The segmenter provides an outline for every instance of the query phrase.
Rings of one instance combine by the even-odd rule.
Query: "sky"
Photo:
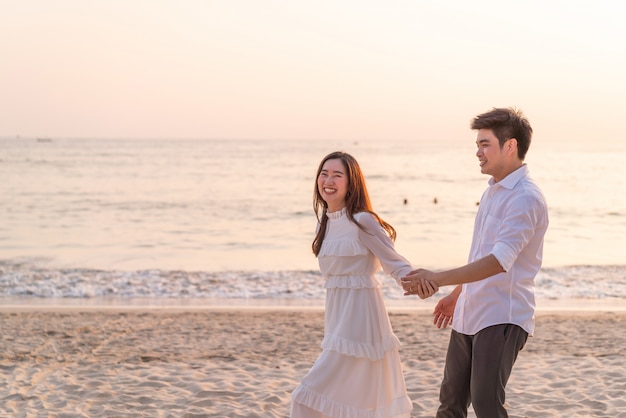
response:
[[[537,139],[598,145],[623,140],[626,134],[626,31],[619,1],[494,1],[393,1],[151,0],[0,0],[0,137],[293,139],[436,140],[467,137],[471,118],[494,107],[518,107],[527,114]]]

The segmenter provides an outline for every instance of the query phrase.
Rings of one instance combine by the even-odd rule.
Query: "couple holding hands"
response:
[[[505,405],[505,387],[518,354],[534,330],[534,279],[541,266],[544,235],[548,226],[547,204],[540,190],[530,177],[524,160],[531,141],[532,127],[520,111],[508,108],[495,108],[472,119],[471,128],[476,131],[477,156],[482,173],[492,176],[478,206],[468,264],[461,267],[444,271],[414,270],[410,263],[394,249],[396,230],[373,211],[362,172],[356,160],[345,152],[335,152],[326,156],[318,167],[314,196],[314,207],[318,221],[312,247],[325,280],[325,332],[320,356],[292,394],[291,418],[329,417],[358,418],[410,417],[412,403],[407,394],[399,351],[400,342],[393,332],[376,274],[381,268],[402,286],[406,295],[416,294],[423,298],[430,297],[442,286],[457,285],[452,291],[438,302],[434,310],[434,324],[441,329],[452,325],[436,418],[465,417],[471,403],[478,418],[508,417]]]

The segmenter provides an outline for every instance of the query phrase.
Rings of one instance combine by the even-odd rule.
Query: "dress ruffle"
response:
[[[391,417],[404,416],[408,417],[412,407],[411,400],[406,395],[392,400],[390,404],[382,408],[376,409],[362,409],[336,402],[324,396],[301,384],[292,392],[292,400],[322,413],[328,416],[344,418],[387,418]]]
[[[329,350],[335,351],[343,355],[363,358],[367,358],[373,361],[379,360],[383,358],[386,352],[398,349],[401,345],[400,341],[393,333],[384,337],[382,341],[374,343],[368,342],[360,342],[347,339],[342,337],[329,335],[322,340],[322,349]]]
[[[375,275],[333,275],[328,277],[327,278],[324,286],[326,289],[339,288],[356,289],[365,288],[376,288],[382,286],[380,281]]]
[[[317,257],[332,256],[352,256],[369,254],[368,248],[359,241],[355,239],[339,239],[335,240],[325,240]]]

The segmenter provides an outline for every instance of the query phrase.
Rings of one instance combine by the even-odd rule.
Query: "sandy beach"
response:
[[[0,309],[0,417],[287,417],[291,392],[319,354],[323,330],[323,312],[319,309],[224,309],[218,310],[118,309]],[[521,353],[508,386],[507,402],[511,417],[626,417],[626,312],[602,312],[548,311],[538,313],[536,334]],[[435,413],[449,330],[439,330],[432,326],[429,311],[407,311],[390,312],[392,324],[403,345],[401,352],[409,394],[414,404],[413,417],[432,417]]]

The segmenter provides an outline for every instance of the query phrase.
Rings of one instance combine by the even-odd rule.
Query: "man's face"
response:
[[[498,139],[491,129],[478,129],[476,142],[477,146],[476,156],[478,157],[481,169],[481,173],[493,176],[496,182],[502,180],[509,172],[509,159],[510,153],[505,152],[506,148],[511,140],[507,140],[501,149]]]

